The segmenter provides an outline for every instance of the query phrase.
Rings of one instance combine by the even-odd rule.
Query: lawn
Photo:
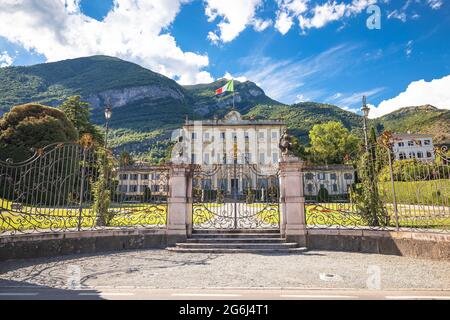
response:
[[[417,181],[407,181],[409,182],[398,181],[394,182],[394,186],[396,194],[397,203],[402,204],[415,204],[441,206],[450,206],[450,179],[439,179],[441,180]],[[379,184],[380,188],[380,192],[386,201],[392,204],[393,200],[392,186],[391,182],[384,182]]]
[[[11,211],[11,202],[0,199],[0,205],[3,209],[0,218],[0,232],[16,230],[53,230],[76,229],[78,226],[80,213],[79,208],[62,208],[30,207],[24,206],[20,213]],[[166,218],[167,206],[163,204],[127,204],[120,206],[116,205],[111,206],[109,210],[113,217],[109,225],[113,227],[130,226],[166,226]],[[96,216],[91,208],[83,208],[81,214],[81,227],[90,229],[96,227]]]

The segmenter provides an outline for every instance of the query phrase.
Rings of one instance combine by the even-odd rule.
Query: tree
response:
[[[314,125],[309,134],[311,147],[307,149],[316,163],[337,164],[343,163],[345,156],[354,153],[358,148],[360,141],[357,137],[352,134],[344,127],[342,123],[334,121],[332,121],[322,124]]]
[[[120,153],[119,158],[119,165],[122,167],[132,166],[135,162],[130,153],[124,151]]]
[[[89,103],[81,101],[81,96],[70,96],[60,107],[60,108],[78,131],[80,137],[86,134],[90,134],[94,139],[97,143],[103,144],[103,139],[102,135],[99,131],[90,121],[90,116]]]
[[[77,131],[71,122],[62,111],[55,108],[49,107],[34,103],[22,105],[13,107],[11,111],[5,114],[0,119],[0,159],[3,160],[10,158],[15,162],[23,161],[27,159],[32,155],[31,148],[39,149],[54,143],[69,142],[75,142],[79,137]]]

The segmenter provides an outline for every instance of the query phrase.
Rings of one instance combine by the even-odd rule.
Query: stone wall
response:
[[[12,259],[47,257],[75,254],[85,254],[108,251],[135,249],[166,248],[169,240],[165,229],[152,230],[148,229],[134,230],[108,230],[56,233],[34,234],[25,234],[0,237],[0,261]]]
[[[450,261],[450,234],[411,232],[374,231],[368,230],[350,230],[308,229],[307,234],[307,245],[308,249],[343,251],[395,255],[438,260],[446,260]]]

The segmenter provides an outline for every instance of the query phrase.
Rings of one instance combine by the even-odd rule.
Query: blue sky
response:
[[[7,2],[0,10],[0,66],[26,65],[96,54],[105,54],[120,57],[166,75],[183,84],[208,82],[225,76],[254,81],[264,89],[269,96],[286,103],[309,101],[332,103],[357,113],[362,95],[366,94],[373,110],[373,118],[404,106],[429,103],[442,108],[450,108],[450,4],[443,0],[355,0],[351,1],[277,0],[55,0],[3,0]],[[380,12],[380,29],[368,29],[367,21],[376,10]]]

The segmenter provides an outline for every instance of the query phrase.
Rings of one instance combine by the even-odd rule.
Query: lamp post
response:
[[[106,105],[104,112],[106,121],[105,129],[106,127],[105,138],[105,150],[107,147],[108,135],[109,125],[109,121],[112,116],[112,109],[110,105]]]
[[[368,142],[368,134],[367,121],[370,110],[366,103],[366,96],[363,96],[363,103],[361,111],[363,112],[363,126],[365,141],[365,145],[366,151],[367,153],[369,149]]]

